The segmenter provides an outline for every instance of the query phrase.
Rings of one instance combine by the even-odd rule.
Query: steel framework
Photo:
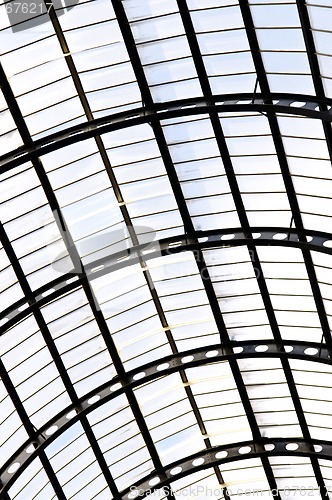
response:
[[[37,269],[57,269],[66,255],[73,267],[35,287],[25,262],[48,245],[41,240],[25,255],[11,232],[11,222],[22,226],[21,211],[0,222],[0,241],[5,263],[2,269],[13,275],[14,281],[4,291],[17,284],[22,294],[0,310],[0,375],[5,396],[0,404],[8,400],[13,408],[5,416],[2,425],[15,413],[25,436],[0,465],[1,499],[23,498],[29,481],[17,493],[15,487],[38,460],[56,499],[111,497],[121,500],[134,498],[133,488],[141,498],[165,487],[165,498],[174,498],[179,480],[207,470],[220,486],[220,498],[231,499],[232,493],[224,476],[229,470],[222,465],[258,458],[267,487],[278,500],[282,498],[274,457],[284,457],[293,468],[296,456],[303,460],[315,481],[306,491],[317,490],[322,498],[328,499],[332,485],[328,472],[332,455],[332,441],[313,438],[313,428],[325,428],[323,424],[314,424],[306,405],[307,396],[297,375],[303,367],[292,362],[299,361],[322,376],[331,369],[332,344],[329,287],[329,260],[317,263],[317,256],[328,259],[332,254],[332,233],[308,224],[297,176],[292,171],[286,138],[281,126],[282,118],[292,119],[296,130],[297,119],[315,120],[322,128],[321,142],[326,146],[328,163],[332,157],[332,98],[325,90],[308,5],[302,0],[294,1],[314,89],[314,94],[271,91],[270,73],[266,70],[251,3],[241,0],[234,2],[242,17],[241,29],[245,34],[256,81],[255,88],[247,91],[221,94],[215,91],[202,45],[203,33],[195,26],[195,2],[174,0],[188,49],[188,55],[202,94],[195,97],[157,100],[148,70],[151,63],[143,62],[142,48],[147,42],[137,40],[135,25],[141,21],[131,17],[127,1],[111,0],[114,16],[141,99],[120,111],[104,110],[99,115],[93,108],[79,62],[70,46],[70,33],[74,28],[63,28],[55,9],[49,11],[49,23],[83,114],[74,125],[60,125],[39,135],[30,132],[29,117],[13,84],[0,63],[0,86],[4,102],[21,142],[0,157],[0,175],[4,184],[7,179],[21,180],[21,192],[34,196],[35,184],[26,188],[19,175],[30,168],[36,176],[62,245],[62,252]],[[124,249],[85,262],[67,208],[72,203],[62,202],[59,191],[79,181],[69,181],[55,187],[51,169],[44,167],[48,155],[70,151],[69,146],[86,144],[92,141],[130,241]],[[165,211],[166,215],[176,210],[182,225],[165,227],[160,232],[169,230],[171,235],[152,238],[142,245],[135,220],[139,218],[124,195],[126,185],[138,181],[135,177],[121,181],[120,168],[135,163],[133,156],[114,166],[107,138],[122,130],[135,134],[140,126],[147,126],[160,156],[164,172],[155,176],[167,178],[173,202]],[[225,120],[235,116],[243,120],[248,116],[259,117],[267,127],[288,206],[289,226],[253,224],[246,196],[251,188],[243,184],[246,173],[236,166],[236,159],[248,156],[246,151],[233,152]],[[191,138],[172,144],[167,134],[167,127],[204,120],[210,124],[205,140],[213,138],[223,176],[234,208],[227,210],[220,201],[220,213],[235,212],[239,225],[219,223],[212,228],[196,221],[197,214],[191,203],[196,195],[186,193],[186,178],[181,176],[180,164],[192,162],[189,149],[200,139]],[[134,319],[133,325],[113,327],[96,283],[105,283],[109,277],[136,266],[139,270],[147,296],[164,336],[168,354],[151,361],[154,347],[143,354],[150,360],[132,368],[127,365],[140,356],[138,352],[126,360],[118,340],[118,332],[127,329],[127,343],[142,320],[136,305],[125,308],[125,298],[120,313],[130,311]],[[203,329],[200,347],[184,350],[176,330],[182,323],[173,321],[153,265],[159,261],[166,263],[178,254],[195,263],[191,275],[199,278],[200,293],[204,293],[219,339],[208,344]],[[56,319],[68,319],[69,330],[77,331],[81,322],[70,325],[72,310],[61,309],[61,301],[81,291],[91,315],[89,326],[95,325],[115,375],[81,395],[68,367],[66,355],[73,347],[61,352],[59,337],[44,311],[54,306]],[[157,380],[161,385],[173,375],[177,376],[189,407],[188,426],[198,428],[202,441],[200,451],[166,462],[160,449],[161,440],[149,420],[157,410],[146,416],[138,390]],[[214,370],[227,366],[244,409],[251,438],[228,444],[213,444],[213,433],[208,432],[209,419],[200,403],[189,370],[208,367]],[[15,348],[22,344],[15,336],[30,318],[39,333],[51,363],[66,396],[66,404],[36,427],[34,421],[37,411],[30,408],[27,400],[43,392],[32,387],[30,396],[22,394],[22,385],[43,371],[37,366],[29,373],[15,377]],[[291,312],[314,313],[318,316],[314,325],[303,324],[299,329],[319,330],[320,341],[288,337],[282,320],[275,298],[282,293],[272,293],[266,251],[276,249],[288,251],[286,262],[302,264],[299,280],[306,282],[315,310],[300,308]],[[282,374],[291,406],[297,429],[294,436],[285,436],[286,428],[276,437],[265,434],[247,376],[249,371],[241,361],[256,363],[272,359],[278,362],[277,372]],[[91,414],[125,397],[141,439],[140,448],[149,457],[141,465],[131,461],[129,472],[142,467],[135,483],[123,483],[119,480],[127,471],[124,461],[137,452],[135,447],[115,463],[109,457],[103,441],[108,431],[98,435]],[[74,472],[74,477],[95,463],[106,488],[88,493],[79,488],[67,490],[70,479],[61,478],[61,467],[56,467],[52,450],[79,424],[94,459]],[[251,296],[258,297],[263,306],[230,311],[238,318],[230,327],[227,309],[222,309],[229,296],[220,296],[219,287],[223,280],[214,274],[213,253],[226,260],[226,250],[238,248],[246,252],[246,274],[255,284],[255,292],[242,292],[249,304]],[[258,334],[256,339],[236,338],[236,321],[247,323],[246,314],[260,310],[266,315],[265,336]],[[188,145],[188,155],[175,161],[172,148],[178,144]],[[168,293],[175,309],[184,292]],[[96,228],[101,209],[90,205]],[[25,206],[22,198],[23,214],[34,214],[35,206]],[[143,164],[139,182],[150,178]],[[214,198],[215,193],[205,196],[203,187],[196,199]],[[211,216],[208,200],[200,216]],[[194,301],[185,307],[189,318],[192,308],[200,306]],[[14,426],[3,445],[10,442],[17,430]],[[175,275],[181,291],[181,264]],[[287,297],[299,296],[306,300],[308,294],[296,292]],[[204,162],[204,145],[199,145],[203,155],[193,160]],[[163,211],[156,202],[151,215]],[[175,88],[182,78],[179,73],[178,80],[167,82]],[[198,186],[210,176],[193,179]],[[322,198],[329,199],[328,188],[322,189]],[[169,415],[168,420],[161,418],[158,425],[173,422]],[[313,152],[307,159],[323,160]],[[102,366],[91,372],[97,379]],[[242,263],[240,256],[235,258],[234,266]],[[109,432],[110,438],[118,432],[116,427]],[[314,163],[309,174],[315,179]],[[262,149],[262,157],[273,156]],[[258,330],[261,325],[258,319],[253,325]],[[328,221],[329,213],[320,215]],[[171,41],[180,35],[169,35]],[[169,284],[174,276],[163,281]],[[321,267],[328,276],[322,277]]]

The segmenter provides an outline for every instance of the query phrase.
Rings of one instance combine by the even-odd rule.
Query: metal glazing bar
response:
[[[229,185],[240,222],[243,229],[251,237],[249,223],[230,155],[220,119],[218,114],[213,110],[209,114],[219,150],[224,166]],[[179,10],[183,23],[200,83],[205,97],[212,98],[212,93],[209,80],[203,60],[195,31],[186,0],[177,0]],[[252,257],[252,263],[261,293],[264,304],[272,330],[279,332],[277,325],[269,294],[264,294],[266,287],[265,281],[256,250],[254,246],[248,245],[249,252]],[[266,459],[262,459],[263,466],[271,489],[275,489],[276,484],[272,469],[269,463]],[[253,413],[250,421],[253,434],[257,436],[261,433],[255,417]],[[251,407],[251,401],[247,398],[245,408]],[[237,378],[238,384],[243,379],[239,372]],[[273,329],[273,325],[277,327]],[[258,273],[255,272],[258,268]],[[280,338],[280,335],[275,338]],[[276,496],[280,499],[279,495]]]
[[[195,230],[191,216],[185,199],[182,190],[161,125],[160,116],[154,115],[151,119],[150,123],[153,129],[159,149],[161,153],[164,163],[183,222],[185,230],[189,237],[194,237]],[[140,87],[143,101],[150,107],[153,102],[150,91],[135,43],[131,31],[123,5],[115,0],[113,4],[117,17],[126,45],[132,65]],[[203,285],[209,300],[210,307],[220,335],[221,343],[227,342],[229,338],[219,306],[217,298],[210,278],[208,269],[205,263],[203,253],[199,251],[195,258],[198,269],[201,275],[204,268],[204,274]],[[253,435],[259,437],[259,431],[254,414],[251,407],[239,368],[236,362],[231,362],[231,369],[243,402],[246,407],[247,415]],[[214,469],[220,483],[222,479],[218,469]],[[219,121],[217,119],[219,126],[218,131],[221,129]]]
[[[275,113],[267,113],[268,120],[280,167],[281,173],[284,183],[295,226],[301,230],[304,228],[300,210],[292,179],[290,172],[278,121]],[[270,93],[269,83],[264,66],[262,57],[253,21],[249,4],[243,0],[239,2],[246,31],[259,83],[263,93]],[[332,346],[332,339],[324,304],[318,283],[315,270],[310,252],[302,248],[302,253],[306,269],[310,283],[325,342]],[[282,364],[302,432],[305,439],[310,438],[310,434],[293,375],[287,360],[282,363]],[[318,483],[327,496],[325,485],[318,462],[315,458],[311,458],[311,462]],[[279,329],[276,321],[270,324],[274,331],[274,335],[280,336]]]
[[[300,230],[304,228],[297,198],[289,168],[287,159],[277,118],[275,112],[266,114],[268,119],[282,175],[294,222],[296,227]],[[253,59],[257,73],[259,83],[264,94],[269,94],[270,90],[257,38],[249,4],[243,0],[239,1],[245,27],[249,42]],[[323,300],[321,294],[317,279],[315,270],[310,252],[302,250],[302,252],[311,287],[322,329],[325,341],[332,346],[332,338]],[[324,95],[318,95],[318,98],[324,98]]]
[[[45,172],[42,164],[40,158],[36,158],[33,163],[46,196],[52,210],[58,214],[56,221],[62,236],[68,252],[74,262],[79,262],[80,267],[82,266],[79,255],[63,218],[55,195],[49,180]],[[95,298],[91,289],[89,281],[85,275],[84,280],[83,287],[97,322],[118,374],[124,373],[124,369],[121,361],[102,313],[98,311],[95,305]],[[127,396],[139,427],[148,449],[155,467],[158,469],[161,465],[160,459],[136,400],[134,394],[128,392]],[[91,430],[88,421],[82,423],[93,450],[95,451],[96,458],[113,493],[117,494],[117,488],[108,468],[104,457],[100,450],[98,443]],[[68,375],[56,350],[50,335],[48,335],[47,344],[68,392],[73,401],[77,397]],[[25,121],[18,108],[16,111],[18,127],[24,137],[24,141],[30,143],[31,139],[25,128]],[[47,332],[47,327],[39,310],[35,308],[34,313],[39,320],[39,324],[43,323],[41,330]],[[72,75],[77,86],[79,81],[75,68],[71,66]],[[14,98],[9,84],[5,89],[11,101]],[[105,154],[103,157],[107,157],[102,144],[97,143],[99,147],[100,152]],[[86,105],[85,109],[88,113],[86,98],[82,93],[81,99]],[[105,165],[106,170],[111,171],[110,164]],[[52,14],[54,18],[53,23],[58,26],[56,17]],[[127,217],[127,223],[131,226],[129,217]],[[65,43],[64,38],[61,42]]]
[[[298,94],[272,93],[268,96],[262,93],[256,93],[256,101],[252,102],[252,93],[239,93],[241,94],[212,95],[211,100],[204,97],[197,98],[181,99],[164,103],[155,103],[148,108],[137,108],[96,119],[66,129],[58,133],[51,134],[41,139],[35,140],[31,146],[22,146],[11,152],[0,157],[0,174],[37,157],[89,138],[100,136],[108,132],[146,123],[150,123],[155,114],[159,120],[163,120],[185,116],[199,115],[209,113],[213,110],[217,113],[228,112],[250,112],[279,113],[306,116],[328,122],[332,122],[332,99],[321,101],[314,96]],[[320,111],[320,106],[323,102],[327,107],[327,111]],[[302,106],[297,107],[298,102],[302,102]]]
[[[77,404],[78,398],[76,392],[65,367],[45,320],[39,308],[34,306],[33,313],[38,326],[61,379],[72,402]],[[31,297],[32,291],[22,269],[6,233],[0,223],[0,239],[16,275],[19,281],[23,291],[27,297]],[[88,421],[84,417],[81,424],[84,428],[88,439],[92,448],[95,452],[96,459],[113,494],[117,494],[118,491],[96,439],[90,428]],[[51,473],[53,469],[46,456],[43,458],[45,471],[47,467],[50,472],[50,481],[57,486],[59,482],[56,475],[53,476]],[[64,496],[60,497],[65,498]]]
[[[310,21],[306,2],[303,0],[296,0],[299,15],[301,23],[302,31],[306,48],[313,81],[316,94],[318,98],[324,101],[325,97],[324,88],[319,65],[313,34]],[[326,142],[331,161],[332,161],[332,133],[331,126],[327,123],[323,121],[323,126]],[[329,108],[323,102],[320,106],[320,110],[324,112]]]
[[[180,461],[175,462],[165,467],[165,474],[169,481],[175,481],[201,470],[207,469],[215,465],[220,465],[245,459],[258,458],[284,456],[319,458],[327,460],[331,460],[332,450],[332,446],[330,442],[322,441],[288,439],[270,439],[264,438],[263,442],[247,441],[229,445],[214,447],[206,451],[197,453]],[[157,491],[162,488],[165,484],[155,471],[149,475],[142,481],[135,485],[140,498],[145,498],[149,496],[152,491]],[[330,487],[318,485],[317,491],[324,499],[331,491]],[[120,498],[123,500],[129,500],[134,498],[132,489],[126,489]],[[274,498],[280,496],[278,492],[283,493],[284,488],[277,489],[273,493]],[[296,487],[288,487],[285,491],[296,493]],[[197,459],[201,459],[202,464],[198,466],[194,464]],[[309,494],[315,490],[310,486],[308,489]],[[241,492],[234,490],[234,495]],[[295,447],[295,451],[291,450]],[[152,482],[153,486],[149,483]]]
[[[185,229],[188,233],[192,233],[194,229],[187,205],[184,199],[181,187],[177,177],[169,150],[159,121],[154,119],[150,123],[154,133],[162,158],[183,222]],[[153,101],[141,62],[127,18],[125,10],[121,2],[114,1],[112,2],[130,59],[136,76],[141,93],[144,105],[149,107],[153,105]],[[158,314],[164,329],[168,328],[166,335],[171,348],[173,352],[177,352],[177,348],[171,331],[167,322],[166,317],[155,289],[150,287],[150,292],[157,307]],[[205,436],[206,432],[204,423],[190,387],[186,387],[187,396],[192,409],[201,432]],[[187,378],[185,373],[181,370],[180,375],[183,383],[187,383]],[[219,482],[223,481],[219,471],[217,468],[215,472],[218,478]],[[210,442],[209,438],[204,437],[205,445],[210,447]],[[212,309],[216,308],[211,302],[210,304]]]
[[[115,176],[108,156],[102,140],[99,135],[95,137],[97,146],[116,197],[119,203],[122,216],[134,245],[138,245],[138,239],[126,206],[124,205],[120,187]],[[93,117],[87,98],[84,93],[80,78],[77,71],[72,57],[69,53],[69,49],[55,12],[53,10],[51,14],[51,19],[61,46],[63,51],[67,55],[66,61],[87,118],[92,121]],[[105,332],[104,338],[107,345],[118,373],[123,373],[123,367],[120,358],[117,354],[117,350],[113,344],[111,338],[107,325],[101,312],[95,307],[96,299],[87,280],[83,286],[92,308],[95,317],[101,332]],[[134,395],[129,392],[127,396],[150,454],[155,467],[161,467],[161,463],[147,427]],[[148,271],[144,270],[143,272],[159,317],[164,328],[168,327],[166,318],[160,304],[159,298],[156,292],[151,286],[151,278]],[[142,268],[146,267],[144,261],[141,256],[139,257]],[[118,358],[115,361],[114,357]]]
[[[280,246],[304,249],[332,255],[332,234],[310,230],[299,231],[293,228],[275,227],[251,227],[254,236],[254,240],[241,228],[220,229],[195,232],[196,239],[189,238],[184,234],[150,242],[148,246],[148,253],[144,254],[147,245],[138,245],[95,261],[84,267],[79,271],[66,274],[32,292],[30,299],[21,299],[0,314],[0,320],[2,324],[0,328],[0,335],[14,324],[33,312],[35,308],[39,308],[60,296],[83,285],[86,276],[90,281],[110,272],[135,264],[139,262],[138,254],[142,253],[146,261],[163,256],[188,251],[195,251],[213,248],[227,248],[245,245],[258,246]],[[42,296],[50,289],[55,289],[52,293]],[[24,304],[28,305],[25,310],[19,310]],[[98,268],[97,272],[92,270]]]
[[[232,340],[226,347],[216,344],[172,354],[129,371],[121,377],[116,377],[110,381],[101,385],[77,400],[76,404],[71,404],[37,430],[33,431],[29,440],[19,448],[0,470],[0,478],[5,492],[33,460],[44,449],[73,425],[87,415],[104,404],[115,399],[122,394],[127,394],[128,388],[133,389],[164,376],[176,373],[182,370],[230,360],[271,358],[284,359],[295,359],[332,365],[331,354],[326,347],[321,348],[321,344],[296,341],[286,341],[276,342],[270,339],[237,342]],[[20,468],[12,474],[8,473],[8,469],[13,462],[20,462]],[[24,451],[33,443],[36,448],[32,454],[28,454]],[[49,428],[56,426],[57,430],[49,436],[46,432]],[[98,400],[90,403],[92,396],[99,396]],[[46,439],[40,439],[39,435],[44,435]]]

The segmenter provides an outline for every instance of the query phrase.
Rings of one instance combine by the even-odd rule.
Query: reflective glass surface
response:
[[[330,497],[332,489],[331,372],[332,280],[331,188],[332,184],[332,5],[330,0],[70,0],[62,2],[0,1],[0,497],[6,500],[95,499],[176,498],[240,500],[244,495],[254,498]]]

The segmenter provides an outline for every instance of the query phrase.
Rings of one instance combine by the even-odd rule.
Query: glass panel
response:
[[[286,377],[280,360],[274,359],[261,358],[258,360],[246,359],[237,361],[242,374],[243,379],[246,385],[250,401],[262,436],[272,438],[277,437],[281,435],[285,437],[301,437],[302,433],[292,400],[290,391],[288,390]],[[270,396],[272,391],[273,397]]]
[[[294,378],[301,401],[312,439],[318,439],[331,440],[331,431],[329,423],[330,419],[330,405],[331,399],[329,393],[332,382],[332,371],[329,365],[316,366],[318,364],[310,361],[291,360],[290,364],[293,372]]]
[[[0,402],[2,410],[0,420],[0,433],[1,439],[0,443],[1,449],[1,465],[11,458],[13,450],[17,449],[28,439],[28,435],[22,424],[22,422],[15,407],[13,402],[8,394],[2,381],[0,383]]]
[[[300,27],[300,22],[297,10],[296,5],[291,3],[287,5],[278,4],[262,5],[253,5],[250,7],[252,16],[254,21],[255,27],[259,28],[260,27],[264,28],[275,27]]]
[[[91,493],[106,486],[106,479],[101,475],[101,471],[81,424],[77,423],[62,434],[61,438],[56,439],[51,445],[47,447],[46,453],[55,472],[58,480],[64,492],[67,496],[80,495],[85,494],[92,487]],[[94,480],[98,477],[97,481]]]
[[[112,362],[110,354],[107,349],[105,341],[96,323],[90,306],[82,290],[78,290],[55,301],[42,309],[42,313],[48,325],[65,367],[72,382],[79,396],[85,394],[94,388],[111,379],[116,374]],[[57,314],[59,307],[63,312],[62,317],[58,319]]]
[[[189,476],[173,481],[172,484],[173,494],[176,499],[182,500],[190,495],[200,499],[207,498],[211,495],[217,497],[222,495],[222,488],[218,482],[216,476],[211,469],[201,471],[193,472]]]
[[[284,332],[284,338],[289,340],[298,338],[299,331],[302,331],[300,339],[304,340],[320,342],[321,336],[320,323],[313,297],[312,292],[305,265],[302,261],[302,255],[300,250],[292,248],[274,247],[264,248],[259,246],[258,251],[267,285],[270,291],[272,304],[275,309],[275,313],[281,332]],[[293,298],[288,296],[293,294]]]
[[[118,487],[122,489],[138,482],[142,476],[143,477],[153,470],[153,465],[147,448],[128,402],[124,396],[115,399],[116,409],[114,407],[114,402],[108,403],[99,409],[91,413],[89,420],[103,452],[107,463]],[[125,474],[126,471],[132,472]]]
[[[177,5],[175,0],[160,0],[154,1],[148,0],[146,4],[142,4],[139,0],[125,0],[123,3],[125,8],[128,16],[132,21],[152,17],[156,17],[177,11]]]
[[[179,14],[171,14],[158,18],[150,20],[138,21],[132,23],[132,31],[135,38],[136,43],[148,42],[152,40],[172,37],[183,34],[184,30]]]
[[[34,43],[24,46],[17,50],[9,52],[2,56],[1,62],[8,78],[17,74],[56,59],[62,58],[62,51],[52,28],[50,21],[42,23],[44,24],[36,31],[42,32],[44,39],[37,35],[38,40]],[[10,39],[13,40],[23,40],[20,36],[16,39],[16,36],[11,35]],[[33,41],[29,36],[28,41]]]
[[[188,413],[186,418],[176,416],[179,410],[170,413],[170,410],[177,401],[186,400],[186,394],[179,374],[173,374],[155,381],[135,390],[136,397],[142,409],[142,413],[146,417],[158,409],[164,423],[164,426],[154,426],[152,417],[146,420],[157,450],[163,464],[167,464],[203,449],[204,445],[203,437],[191,411],[188,402],[184,403],[184,411]]]
[[[212,445],[218,445],[247,440],[251,440],[251,432],[240,397],[238,393],[233,375],[228,362],[224,362],[200,367],[187,369],[186,372],[190,386],[197,402],[198,406],[202,413],[207,434],[210,439]]]
[[[251,256],[246,248],[240,247],[238,248],[209,250],[203,251],[204,258],[216,293],[227,331],[232,339],[241,340],[253,338],[257,338],[257,328],[261,328],[261,333],[265,338],[269,338],[271,334],[269,323],[261,297],[256,279],[257,270],[251,260]],[[241,316],[237,313],[241,311]]]
[[[219,468],[226,484],[229,488],[232,498],[242,498],[243,495],[255,497],[255,491],[259,491],[259,496],[265,497],[264,493],[268,491],[270,495],[269,486],[261,460],[257,458],[253,459],[245,459],[220,465]]]
[[[301,250],[287,229],[295,226],[327,233],[331,216],[330,120],[315,113],[332,103],[316,92],[321,83],[327,97],[332,97],[331,48],[331,6],[327,0],[313,0],[305,7],[300,2],[257,0],[249,2],[254,32],[240,2],[212,0],[177,0],[69,1],[66,6],[54,5],[54,12],[23,23],[13,34],[6,5],[0,0],[1,63],[13,95],[4,80],[0,93],[0,125],[1,173],[0,219],[10,243],[3,237],[0,248],[1,337],[0,430],[2,459],[7,460],[28,439],[29,428],[38,431],[57,414],[121,375],[126,383],[128,370],[143,370],[142,366],[179,352],[188,363],[188,350],[198,348],[206,359],[205,365],[186,368],[171,374],[161,372],[157,379],[126,384],[125,393],[92,410],[50,443],[9,487],[9,498],[51,500],[62,494],[53,490],[54,476],[67,499],[109,499],[110,492],[97,449],[101,453],[122,497],[122,490],[138,483],[158,467],[158,456],[163,466],[214,446],[252,441],[254,428],[265,438],[314,439],[331,440],[331,365],[305,360],[264,356],[267,339],[324,343],[330,332],[322,330],[324,314],[332,329],[332,267],[329,235],[325,236],[322,253],[309,247]],[[233,498],[261,496],[268,500],[274,479],[282,497],[318,494],[318,466],[328,488],[332,483],[328,461],[290,454],[286,456],[252,457],[197,469],[194,461],[189,475],[171,482],[176,499],[224,497],[223,486]],[[118,261],[118,270],[85,276],[84,269],[115,261],[114,254],[149,238],[153,242],[154,258],[142,256],[135,264]],[[208,351],[227,341],[252,342],[257,353],[216,362]],[[110,132],[63,147],[74,139],[62,130],[91,121],[86,134],[96,134],[96,119],[106,117]],[[25,147],[32,153],[43,137],[50,151],[12,169],[7,153],[20,155]],[[271,92],[275,92],[286,113],[265,114],[261,93],[265,76]],[[188,250],[170,255],[161,239],[186,233],[188,237]],[[113,114],[143,107],[151,119],[140,112],[132,127],[124,114],[111,123]],[[213,94],[237,94],[227,113]],[[254,234],[250,245],[238,245],[236,228]],[[23,406],[15,409],[15,394],[8,394],[5,370]],[[312,29],[315,46],[308,58],[306,30]],[[158,117],[159,104],[181,99]],[[312,57],[317,57],[319,67],[314,87],[312,74]],[[270,230],[270,243],[259,239],[263,228]],[[308,9],[310,25],[304,27],[301,9]],[[237,111],[237,100],[247,103],[249,111]],[[11,98],[15,98],[23,118],[17,115]],[[297,391],[289,390],[290,371]],[[20,421],[24,409],[30,422]],[[222,229],[232,229],[234,235],[228,237]],[[253,56],[257,35],[259,53]],[[75,255],[83,262],[74,268]],[[49,181],[44,187],[43,168]],[[194,98],[188,105],[181,100]]]
[[[220,8],[210,9],[195,11],[191,12],[191,16],[193,21],[194,26],[197,32],[213,31],[229,29],[234,28],[238,28],[243,26],[243,22],[240,9],[238,6],[225,6],[224,8]]]
[[[42,500],[43,496],[51,499],[56,498],[55,494],[41,462],[38,458],[33,461],[14,483],[9,489],[10,498],[18,500],[26,500],[26,498],[37,498]]]
[[[291,457],[291,462],[283,457],[274,457],[269,459],[275,476],[278,489],[283,500],[287,498],[290,495],[299,498],[305,494],[309,494],[313,496],[318,496],[318,486],[311,463],[309,458],[303,457]]]

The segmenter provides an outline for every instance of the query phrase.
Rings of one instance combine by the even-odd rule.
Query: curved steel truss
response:
[[[315,251],[332,255],[332,234],[322,232],[306,230],[300,232],[293,228],[277,227],[252,227],[250,232],[244,232],[242,228],[231,228],[224,230],[197,231],[194,238],[184,234],[160,240],[152,240],[140,245],[129,247],[117,252],[113,252],[110,246],[110,254],[100,259],[95,260],[84,266],[79,261],[77,266],[63,275],[37,290],[28,298],[19,300],[1,313],[0,318],[0,334],[6,331],[8,327],[30,314],[36,306],[41,307],[58,297],[81,286],[82,282],[87,279],[91,281],[106,274],[137,264],[142,258],[146,261],[163,256],[171,255],[183,252],[199,252],[204,249],[215,248],[229,248],[249,244],[254,247],[265,246],[281,246]],[[61,274],[62,270],[56,259],[52,264]]]
[[[151,492],[161,490],[179,478],[184,477],[193,473],[198,469],[204,469],[225,463],[246,459],[253,457],[275,456],[316,457],[318,455],[326,460],[331,460],[331,442],[317,442],[294,441],[278,439],[273,440],[266,440],[262,443],[257,443],[253,441],[241,442],[228,447],[220,447],[212,448],[203,453],[193,455],[180,462],[176,462],[169,465],[163,472],[163,474],[153,473],[142,482],[124,493],[122,499],[132,499],[136,496],[144,498],[150,495]],[[296,494],[296,487],[291,488],[287,487],[279,490],[271,488],[271,492],[273,496],[277,496],[281,493],[292,494]],[[309,488],[313,495],[315,491],[322,496],[330,493],[331,490],[320,487],[315,488]],[[197,493],[208,491],[208,494],[216,496],[222,494],[222,484],[220,489],[214,492],[201,488],[197,489]],[[242,489],[241,493],[246,494],[260,494],[261,490],[249,489],[246,491]],[[160,478],[164,475],[165,479]]]
[[[320,363],[331,364],[332,352],[320,344],[295,342],[291,345],[283,343],[277,344],[270,340],[259,342],[231,342],[227,345],[221,346],[217,344],[209,346],[203,349],[196,349],[171,355],[155,361],[125,374],[122,378],[116,377],[108,383],[96,388],[74,405],[70,405],[35,432],[34,436],[24,444],[0,470],[1,491],[3,495],[10,486],[32,461],[56,439],[64,432],[82,418],[102,405],[117,398],[121,394],[159,378],[194,367],[236,359],[247,359],[271,358],[308,360]],[[325,459],[332,460],[330,442],[325,442],[323,447],[321,441],[313,443],[305,443],[300,441],[298,448],[288,449],[289,440],[281,440],[271,441],[264,439],[260,443],[244,442],[227,448],[221,447],[198,454],[183,461],[175,463],[162,471],[154,472],[136,487],[141,490],[151,489],[150,480],[158,473],[168,479],[175,475],[170,472],[180,465],[184,473],[190,474],[192,464],[198,469],[204,462],[204,467],[210,467],[221,460],[237,460],[243,458],[248,454],[258,456],[266,452],[281,455],[287,450],[301,455],[324,456]],[[201,464],[196,465],[191,463],[196,459],[205,457]],[[14,472],[9,472],[15,463],[21,464]],[[251,449],[241,450],[249,444]],[[127,492],[123,492],[123,498],[127,498]],[[158,489],[164,485],[158,483]],[[129,493],[133,490],[128,489]]]
[[[91,120],[87,124],[74,126],[56,134],[52,134],[34,142],[30,147],[22,148],[1,157],[0,165],[3,172],[49,153],[78,142],[114,131],[124,129],[142,124],[158,122],[169,119],[213,113],[248,112],[254,112],[272,114],[280,113],[308,117],[321,120],[328,123],[332,121],[332,99],[325,99],[322,103],[314,96],[302,94],[288,94],[270,93],[267,97],[257,92],[255,95],[247,94],[212,95],[210,99],[202,98],[185,99],[164,103],[156,103],[151,107],[136,108],[129,111],[110,115],[99,119]]]

